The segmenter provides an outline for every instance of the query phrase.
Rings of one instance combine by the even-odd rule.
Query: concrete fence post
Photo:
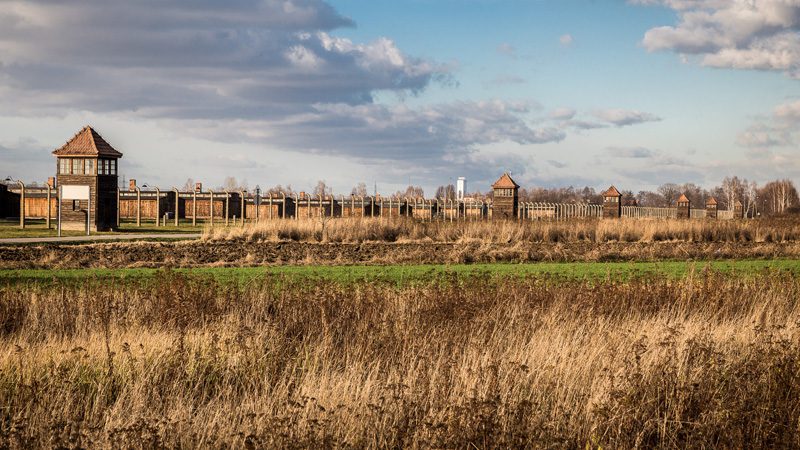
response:
[[[135,189],[136,191],[136,209],[137,207],[136,216],[136,225],[137,227],[141,227],[141,193],[140,189],[137,185]]]
[[[51,188],[52,188],[49,182],[47,184],[47,189],[46,210],[47,210],[46,217],[46,228],[49,230],[51,227]]]
[[[286,197],[285,193],[281,192],[282,198],[282,218],[286,218],[287,213],[286,206],[287,206],[286,201]]]
[[[269,200],[268,204],[269,210],[269,218],[271,221],[274,217],[273,207],[273,202],[272,193],[270,193],[269,196]]]
[[[225,220],[225,226],[227,227],[229,223],[229,207],[230,193],[226,190],[224,190],[225,196],[226,196],[225,201],[225,208],[224,212]]]
[[[21,190],[20,199],[20,228],[25,230],[25,217],[26,213],[25,202],[25,187],[24,182],[18,181]]]
[[[178,189],[173,187],[173,188],[175,195],[174,216],[174,226],[177,227],[179,226],[179,210],[180,196],[179,191]]]
[[[209,211],[210,225],[213,229],[214,223],[214,192],[210,188],[209,193]]]
[[[159,228],[160,222],[160,192],[159,188],[155,187],[156,193],[156,203],[155,222],[155,226]]]
[[[197,190],[193,190],[193,195],[192,200],[193,198],[192,211],[192,226],[195,227],[196,225],[196,220],[197,210],[196,206]]]
[[[241,225],[244,226],[246,217],[246,203],[245,190],[244,192],[243,190],[239,192],[240,196],[240,210]]]

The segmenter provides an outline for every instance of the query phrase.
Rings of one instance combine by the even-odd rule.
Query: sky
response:
[[[56,171],[51,153],[87,124],[92,126],[123,155],[119,173],[153,186],[182,186],[188,178],[218,187],[229,175],[254,186],[290,185],[296,190],[310,190],[322,179],[338,193],[348,193],[359,181],[387,195],[413,183],[432,195],[436,187],[466,176],[469,190],[485,190],[506,170],[524,187],[609,187],[638,191],[669,182],[714,186],[732,174],[762,183],[780,177],[800,182],[800,34],[800,0],[227,0],[69,0],[2,0],[0,11],[0,176],[42,182]]]

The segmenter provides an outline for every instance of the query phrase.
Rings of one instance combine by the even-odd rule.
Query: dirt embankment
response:
[[[800,243],[700,243],[678,242],[638,243],[525,243],[503,244],[463,243],[338,243],[327,244],[293,242],[255,243],[231,241],[195,241],[191,242],[167,242],[101,243],[81,245],[36,245],[0,247],[0,268],[9,269],[34,268],[86,268],[235,266],[326,264],[330,265],[375,264],[409,264],[505,262],[655,261],[659,260],[800,258]]]

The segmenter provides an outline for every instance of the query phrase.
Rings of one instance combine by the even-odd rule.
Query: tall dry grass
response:
[[[235,240],[257,242],[287,241],[348,243],[377,241],[382,242],[482,242],[489,243],[534,242],[538,243],[555,242],[659,242],[670,241],[693,242],[794,242],[800,240],[800,221],[784,219],[730,220],[623,219],[619,220],[575,220],[562,222],[546,221],[447,222],[443,221],[425,222],[407,219],[365,218],[304,219],[297,220],[268,220],[242,227],[226,227],[206,228],[203,235],[205,240]]]
[[[444,278],[422,285],[309,283],[267,278],[237,287],[166,272],[150,285],[19,286],[2,288],[0,298],[0,448],[156,447],[313,448],[337,447],[486,448],[532,447],[659,448],[716,447],[728,448],[797,447],[800,443],[800,280],[780,274],[738,279],[702,272],[683,280],[652,279],[625,283],[588,283],[541,279],[507,281],[478,277],[465,280]]]

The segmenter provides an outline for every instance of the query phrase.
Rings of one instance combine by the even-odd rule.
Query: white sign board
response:
[[[62,200],[84,200],[88,201],[86,212],[86,235],[90,235],[91,209],[90,186],[86,185],[59,185],[60,192],[58,204],[58,236],[61,237],[62,222],[61,218]]]
[[[61,185],[62,192],[61,193],[62,200],[89,200],[90,192],[90,187],[82,185]]]

